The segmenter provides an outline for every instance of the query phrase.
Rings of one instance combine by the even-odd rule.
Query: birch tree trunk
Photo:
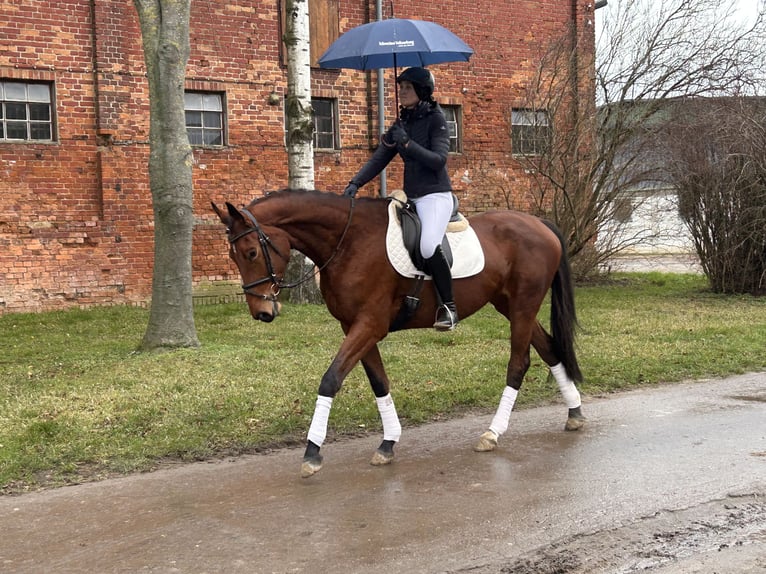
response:
[[[286,30],[284,38],[287,54],[288,90],[286,104],[288,167],[288,188],[293,189],[314,189],[313,138],[313,113],[311,105],[310,46],[309,0],[286,0]]]
[[[154,261],[151,304],[149,322],[141,346],[143,350],[199,346],[194,320],[192,298],[192,239],[193,221],[192,198],[192,155],[185,127],[184,88],[185,69],[189,56],[189,25],[191,0],[134,0],[140,23],[150,98],[150,143],[149,176],[154,217]]]
[[[288,90],[286,104],[288,168],[288,189],[314,189],[313,134],[313,110],[311,104],[311,80],[309,0],[286,0],[286,30],[284,38],[287,54]],[[315,263],[293,250],[286,274],[286,280],[291,283],[310,278],[289,291],[286,298],[293,303],[322,303],[323,299],[316,283],[310,276]]]

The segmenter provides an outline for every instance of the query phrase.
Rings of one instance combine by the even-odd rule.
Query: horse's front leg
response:
[[[317,473],[322,468],[323,458],[320,451],[326,437],[331,407],[334,397],[340,389],[345,378],[349,371],[343,368],[344,362],[343,353],[339,352],[321,379],[314,412],[308,434],[307,446],[304,455],[301,470],[301,477],[306,478]]]
[[[497,447],[499,437],[508,429],[511,413],[513,408],[524,377],[530,365],[531,326],[529,319],[513,321],[511,332],[511,350],[506,377],[506,386],[501,396],[499,405],[487,431],[482,434],[478,443],[474,446],[474,450],[480,452],[492,451]]]
[[[393,400],[390,394],[390,383],[385,371],[378,347],[374,345],[361,361],[373,391],[383,427],[383,440],[371,459],[370,464],[377,466],[390,464],[394,458],[394,446],[401,436],[401,426]]]
[[[330,411],[332,406],[333,399],[339,391],[344,380],[356,363],[375,345],[378,340],[366,330],[359,328],[352,328],[347,333],[338,353],[321,379],[315,408],[308,434],[308,440],[301,468],[301,476],[305,478],[309,477],[321,470],[323,461],[320,450],[326,437]]]

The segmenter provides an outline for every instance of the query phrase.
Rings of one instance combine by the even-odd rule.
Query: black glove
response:
[[[359,187],[356,183],[352,182],[350,182],[345,189],[343,193],[343,196],[351,197],[353,198],[357,194]]]
[[[405,130],[401,125],[397,123],[392,128],[390,132],[390,136],[393,142],[399,145],[404,146],[408,143],[410,138]]]

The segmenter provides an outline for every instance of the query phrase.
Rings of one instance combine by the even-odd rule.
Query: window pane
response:
[[[7,102],[5,108],[6,106],[6,116],[8,119],[27,120],[26,108],[26,104],[22,103],[13,103]]]
[[[5,99],[7,100],[26,101],[27,97],[26,92],[26,84],[20,83],[13,83],[9,82],[5,84]]]
[[[27,127],[26,122],[14,122],[8,121],[6,129],[7,133],[7,139],[27,139]]]
[[[334,145],[333,138],[332,134],[322,133],[316,133],[315,136],[315,144],[317,148],[322,149],[333,149]]]
[[[50,90],[48,86],[43,84],[28,84],[28,97],[29,101],[34,102],[50,102]]]
[[[205,128],[221,128],[221,116],[220,112],[207,112],[207,111],[203,113],[203,120]]]
[[[185,111],[186,122],[186,126],[190,128],[193,127],[202,127],[202,112],[196,111]]]
[[[47,104],[29,104],[29,115],[31,120],[46,121],[50,121],[50,106]]]
[[[194,93],[186,92],[184,95],[184,104],[186,110],[202,110],[202,94],[198,93]]]
[[[214,145],[218,146],[222,145],[222,141],[221,132],[214,130],[204,130],[204,145]]]
[[[32,140],[51,140],[51,128],[50,124],[45,124],[31,123],[30,127]]]
[[[532,125],[534,116],[529,110],[512,110],[512,125]]]
[[[203,104],[202,109],[206,110],[217,111],[222,111],[221,99],[220,95],[216,94],[205,94],[202,96]]]
[[[187,128],[187,133],[190,145],[203,145],[203,133],[201,128]]]
[[[312,107],[316,116],[332,116],[332,105],[330,101],[324,100],[312,99]]]
[[[321,132],[332,132],[332,119],[325,117],[316,117],[315,123],[315,127],[316,131]]]

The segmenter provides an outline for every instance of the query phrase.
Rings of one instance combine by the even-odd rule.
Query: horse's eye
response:
[[[257,258],[258,253],[256,249],[253,249],[249,251],[247,255],[248,260],[252,262],[253,261]]]

